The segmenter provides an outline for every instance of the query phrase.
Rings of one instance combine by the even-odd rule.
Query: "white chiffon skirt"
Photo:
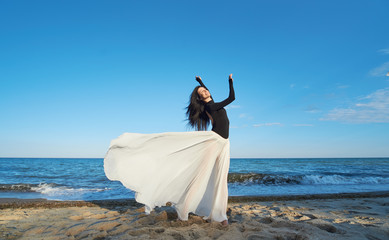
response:
[[[136,201],[145,204],[145,212],[149,213],[157,206],[164,206],[169,201],[177,212],[179,219],[187,221],[190,212],[218,222],[228,220],[226,215],[228,196],[227,180],[230,160],[230,145],[229,140],[223,138],[213,131],[198,131],[194,132],[177,132],[150,134],[125,133],[112,141],[104,160],[104,170],[108,179],[120,181],[124,186],[136,192]]]

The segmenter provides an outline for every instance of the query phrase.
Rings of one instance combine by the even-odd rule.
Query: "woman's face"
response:
[[[200,96],[201,100],[208,99],[206,98],[210,97],[210,93],[209,92],[206,88],[202,87],[199,87],[197,91],[198,95]]]

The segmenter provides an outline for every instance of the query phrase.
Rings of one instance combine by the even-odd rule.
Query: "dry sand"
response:
[[[195,215],[190,215],[188,221],[177,221],[177,215],[172,207],[165,207],[157,208],[149,215],[145,215],[143,206],[131,200],[94,201],[90,202],[71,201],[58,202],[39,199],[33,200],[0,199],[0,239],[354,239],[389,239],[389,193],[380,194],[322,195],[314,197],[271,197],[267,198],[255,197],[231,197],[228,207],[228,214],[230,225],[225,227],[216,222],[210,223]]]

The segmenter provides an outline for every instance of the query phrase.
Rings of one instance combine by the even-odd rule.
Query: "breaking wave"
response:
[[[251,184],[274,185],[301,184],[308,185],[338,185],[361,184],[389,184],[389,178],[380,177],[374,176],[358,177],[354,176],[330,175],[290,175],[292,176],[284,175],[276,175],[256,173],[230,173],[228,176],[228,183],[245,184]]]
[[[108,190],[108,188],[103,189],[95,188],[91,189],[87,188],[73,188],[65,186],[60,186],[54,183],[50,183],[30,184],[21,183],[19,184],[0,184],[0,191],[7,192],[36,192],[40,193],[44,195],[51,196],[73,195],[77,195],[90,192],[99,192]]]

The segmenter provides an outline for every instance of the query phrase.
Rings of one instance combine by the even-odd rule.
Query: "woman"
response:
[[[188,220],[188,214],[192,212],[207,219],[220,222],[224,225],[228,224],[226,212],[228,197],[227,181],[230,156],[230,147],[228,137],[229,122],[224,107],[235,99],[232,74],[229,77],[230,93],[227,99],[218,103],[214,102],[208,90],[204,85],[200,77],[195,77],[201,86],[197,86],[191,94],[189,106],[187,108],[187,114],[190,125],[198,130],[205,130],[211,120],[212,124],[212,131],[181,132],[148,134],[125,133],[112,141],[104,160],[105,175],[111,180],[118,180],[126,187],[136,192],[135,197],[136,201],[145,204],[145,212],[149,213],[157,206],[163,206],[169,201],[177,212],[179,219]]]
[[[235,96],[233,87],[233,83],[232,74],[229,74],[229,84],[230,90],[229,97],[223,101],[218,103],[214,102],[208,90],[203,83],[200,77],[196,76],[196,79],[199,83],[201,85],[195,88],[191,95],[189,107],[188,105],[187,110],[187,114],[190,125],[198,130],[206,130],[209,123],[210,118],[212,122],[212,131],[217,133],[224,138],[228,140],[229,132],[229,121],[224,107],[230,103],[235,100]]]

